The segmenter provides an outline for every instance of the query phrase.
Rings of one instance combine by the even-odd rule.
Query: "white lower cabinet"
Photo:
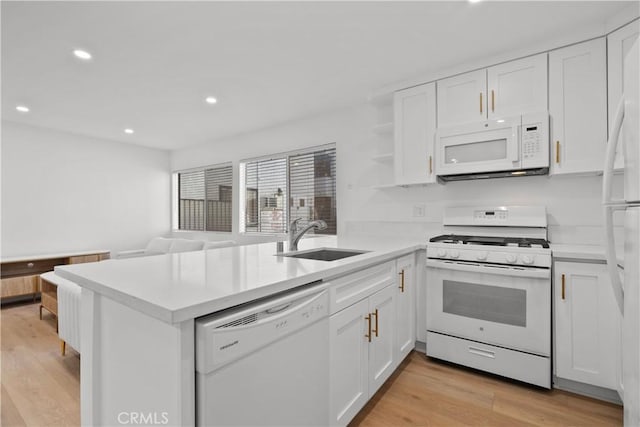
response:
[[[416,279],[415,254],[411,254],[398,259],[396,262],[397,277],[396,296],[396,331],[397,342],[395,348],[396,353],[395,356],[396,364],[398,364],[415,348],[416,336]]]
[[[620,357],[620,315],[610,283],[606,265],[600,264],[569,262],[555,262],[554,284],[555,330],[555,375],[560,378],[614,390],[618,389],[619,380],[617,370]]]
[[[395,282],[390,282],[386,287],[330,316],[330,417],[331,425],[346,425],[367,402],[393,372],[397,365],[395,356],[396,350],[396,291]]]

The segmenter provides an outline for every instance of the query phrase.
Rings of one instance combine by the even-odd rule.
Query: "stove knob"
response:
[[[533,264],[534,260],[534,258],[530,256],[526,255],[524,257],[523,255],[522,262],[525,264],[529,265]]]
[[[488,252],[487,251],[483,251],[478,253],[477,252],[476,258],[477,260],[482,261],[486,260],[488,256]]]
[[[452,250],[450,254],[450,257],[456,259],[460,256],[460,254],[458,250]]]
[[[509,263],[515,263],[517,260],[517,255],[511,254],[507,254],[506,257],[506,261]]]
[[[447,253],[447,251],[443,249],[438,249],[437,251],[437,255],[439,258],[443,258],[446,257]]]

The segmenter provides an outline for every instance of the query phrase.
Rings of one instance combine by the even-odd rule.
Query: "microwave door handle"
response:
[[[508,145],[508,149],[511,151],[509,160],[515,163],[520,161],[520,154],[519,152],[521,141],[519,137],[519,125],[512,126],[512,131],[511,140],[517,142]]]
[[[604,205],[610,205],[616,203],[625,203],[612,201],[613,175],[613,171],[617,146],[618,146],[620,132],[625,113],[624,106],[624,96],[622,96],[617,107],[611,133],[607,142],[606,153],[603,174],[603,182],[602,201]]]

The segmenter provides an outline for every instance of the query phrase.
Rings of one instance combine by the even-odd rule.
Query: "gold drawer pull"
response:
[[[565,274],[562,274],[561,279],[561,294],[562,300],[565,300]]]
[[[555,160],[558,165],[560,162],[560,142],[558,139],[556,142],[556,153]]]
[[[371,314],[367,314],[369,315],[365,316],[365,320],[367,320],[368,324],[368,334],[365,334],[365,337],[368,338],[368,342],[371,342],[371,334],[372,330],[371,319]]]
[[[376,308],[374,313],[370,314],[374,316],[375,316],[375,329],[371,332],[374,332],[376,337],[378,337],[379,328],[379,324],[378,317],[379,319],[378,313],[378,309]]]
[[[399,273],[398,273],[401,277],[401,284],[399,287],[400,290],[401,288],[401,292],[404,292],[405,284],[405,273],[404,269]]]
[[[429,174],[431,175],[433,172],[433,164],[432,157],[430,154],[429,159]]]
[[[494,90],[491,91],[492,101],[491,100],[492,108],[492,112],[496,111],[495,110],[495,95]]]
[[[481,91],[480,93],[480,112],[482,115],[483,111],[483,95]]]

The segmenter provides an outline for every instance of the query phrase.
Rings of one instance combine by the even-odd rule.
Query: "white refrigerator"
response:
[[[607,247],[606,252],[608,269],[615,296],[622,315],[622,342],[621,385],[619,391],[624,404],[624,426],[640,426],[640,270],[640,128],[639,111],[640,40],[637,40],[625,58],[623,84],[624,92],[611,127],[610,138],[608,142],[603,179],[603,202]],[[613,171],[616,149],[618,144],[622,145],[625,160],[624,179],[624,197],[620,201],[612,198]],[[613,216],[613,211],[624,211],[624,252],[616,253]]]

